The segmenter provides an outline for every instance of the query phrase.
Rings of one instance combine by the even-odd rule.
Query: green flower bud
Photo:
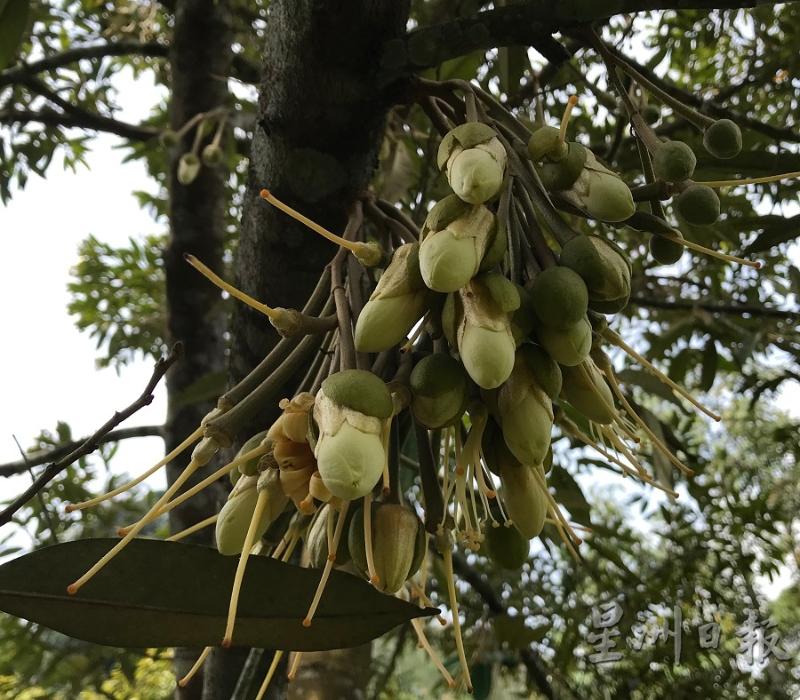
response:
[[[631,266],[624,254],[615,244],[600,237],[579,235],[568,241],[563,247],[559,262],[560,266],[569,268],[578,274],[587,286],[589,301],[610,301],[620,299],[627,301],[630,294]]]
[[[446,228],[439,230],[428,230],[421,244],[419,252],[419,264],[422,277],[429,288],[441,292],[452,292],[458,290],[477,274],[484,256],[495,236],[496,224],[494,215],[484,206],[475,206],[459,217],[447,223]]]
[[[375,587],[388,594],[392,594],[400,590],[405,582],[418,571],[425,554],[427,543],[424,527],[417,515],[410,508],[397,504],[372,504],[371,517],[371,527],[373,560],[378,581]],[[359,508],[354,514],[348,532],[348,545],[353,562],[357,569],[366,577],[368,568],[365,545],[363,508]]]
[[[328,558],[328,535],[327,520],[330,516],[331,508],[330,504],[324,504],[311,524],[305,539],[305,546],[310,566],[314,568],[323,568]],[[346,564],[351,559],[346,537],[341,537],[337,548],[335,557],[337,565]],[[349,508],[345,520],[345,529],[352,521],[354,509]]]
[[[718,220],[720,213],[720,201],[715,191],[711,188],[705,185],[694,183],[684,189],[675,200],[675,206],[679,215],[689,223],[696,225],[710,225]]]
[[[601,164],[590,150],[586,149],[586,153],[584,165],[575,181],[561,192],[562,197],[571,204],[591,217],[602,221],[617,222],[627,220],[635,211],[635,204],[629,188],[618,175]]]
[[[565,156],[568,149],[568,145],[560,140],[560,129],[552,126],[542,126],[533,132],[528,142],[528,151],[531,159],[537,162],[546,157],[555,160],[559,160]]]
[[[499,476],[502,474],[504,469],[522,468],[521,464],[509,449],[503,437],[502,430],[494,419],[490,417],[487,421],[482,438],[482,450],[483,456],[490,471]]]
[[[253,450],[259,446],[267,436],[267,431],[261,431],[250,438],[245,442],[237,453],[235,458],[238,458],[244,454]],[[246,462],[238,465],[238,469],[232,471],[237,471],[246,476],[252,476],[256,474],[258,470],[258,464],[261,458],[255,457]]]
[[[728,119],[721,119],[714,122],[705,129],[703,136],[703,143],[707,152],[716,158],[723,159],[732,158],[739,154],[742,148],[742,135],[740,130],[736,123]]]
[[[395,252],[391,262],[380,278],[376,287],[369,300],[360,313],[355,327],[354,338],[357,350],[361,352],[378,352],[389,349],[403,341],[413,326],[424,314],[427,308],[430,296],[425,286],[419,271],[419,243],[401,245]]]
[[[288,500],[281,489],[277,470],[269,470],[259,477],[253,476],[242,476],[237,482],[220,512],[216,524],[216,540],[218,551],[224,555],[240,554],[255,510],[259,492],[265,488],[269,493],[267,505],[258,525],[256,542],[262,537],[267,528],[282,512]]]
[[[167,148],[171,148],[175,146],[179,143],[180,139],[178,135],[174,130],[170,129],[164,129],[159,135],[159,140],[162,146]]]
[[[440,145],[437,162],[440,169],[445,169],[448,181],[456,195],[465,201],[474,204],[481,204],[493,198],[502,187],[507,156],[505,149],[496,137],[493,129],[486,124],[478,123],[467,123],[457,127],[447,134]]]
[[[554,360],[563,366],[574,366],[580,364],[590,353],[592,341],[591,326],[585,317],[568,329],[562,330],[546,326],[537,327],[537,336],[540,344]]]
[[[485,542],[487,553],[491,560],[502,568],[510,570],[519,570],[528,559],[530,548],[529,541],[514,527],[499,526],[501,527],[487,527],[486,532],[486,538]]]
[[[536,319],[533,301],[533,296],[529,290],[519,285],[515,285],[520,299],[520,305],[514,312],[511,318],[511,327],[514,339],[517,344],[522,343],[532,332],[536,323]]]
[[[653,167],[655,175],[658,179],[670,182],[680,182],[692,177],[696,165],[696,158],[691,148],[685,143],[681,141],[665,141],[660,144],[653,154]]]
[[[676,240],[670,240],[670,237],[663,235],[653,234],[650,239],[649,244],[650,253],[654,260],[661,264],[674,264],[682,257],[684,250],[684,246],[679,242],[683,237],[679,232],[675,231],[676,235],[672,237]]]
[[[199,173],[201,166],[201,162],[197,155],[191,152],[188,152],[183,154],[179,160],[178,165],[177,178],[180,184],[185,185],[189,185],[195,180]]]
[[[586,315],[588,307],[588,291],[586,285],[578,273],[567,267],[555,266],[544,270],[535,277],[531,290],[534,308],[537,316],[545,325],[558,329],[566,329],[571,327]]]
[[[525,350],[520,348],[517,352],[514,368],[510,376],[497,393],[497,405],[499,421],[506,444],[516,459],[525,464],[540,464],[544,459],[550,446],[553,421],[552,403],[547,395],[538,384],[533,373],[528,366]]]
[[[208,167],[216,167],[222,164],[224,158],[224,154],[221,148],[217,144],[211,143],[204,147],[201,154],[202,164]]]
[[[583,171],[590,153],[585,147],[575,142],[569,142],[566,146],[566,154],[555,162],[546,162],[539,166],[538,171],[544,187],[549,191],[561,191],[569,189],[578,179]]]
[[[509,517],[516,528],[525,539],[530,539],[540,534],[543,528],[548,508],[548,500],[533,471],[537,469],[544,476],[542,465],[523,465],[515,468],[503,468],[501,475],[502,492],[503,500]]]
[[[560,395],[562,384],[562,375],[561,368],[555,360],[539,346],[531,344],[525,344],[517,351],[523,354],[528,369],[533,376],[537,384],[549,398],[554,399]]]
[[[469,397],[469,382],[461,364],[450,356],[443,353],[435,353],[424,358],[414,367],[409,379],[412,392],[411,410],[416,420],[428,429],[437,429],[453,423],[463,414]]]
[[[562,395],[564,399],[583,415],[594,422],[602,424],[611,424],[617,415],[614,405],[613,395],[606,381],[591,358],[587,358],[580,366],[563,368],[563,384]]]
[[[362,370],[346,370],[330,376],[323,383],[316,397],[313,412],[319,435],[314,451],[319,472],[325,486],[333,495],[345,500],[353,500],[370,492],[381,476],[386,458],[384,438],[394,409],[391,396],[384,382],[373,373]]]

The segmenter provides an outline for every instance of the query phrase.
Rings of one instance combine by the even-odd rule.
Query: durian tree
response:
[[[351,694],[368,679],[366,643],[401,624],[396,649],[416,639],[441,677],[439,692],[482,692],[524,667],[522,686],[545,697],[593,696],[601,682],[611,694],[647,697],[749,690],[780,698],[791,682],[787,666],[771,665],[765,680],[726,671],[734,652],[701,655],[696,668],[669,674],[660,655],[603,673],[574,653],[593,606],[621,592],[631,605],[644,604],[666,579],[689,598],[702,588],[729,620],[744,599],[759,607],[752,580],[791,552],[796,432],[757,402],[797,376],[798,271],[786,254],[797,233],[797,7],[758,2],[482,3],[243,3],[167,2],[149,5],[2,3],[2,196],[8,199],[31,172],[45,173],[56,153],[77,165],[93,130],[118,134],[164,188],[161,196],[143,201],[168,219],[169,235],[113,252],[88,239],[74,286],[77,323],[106,342],[107,363],[162,354],[178,340],[184,349],[157,365],[154,382],[166,371],[170,399],[165,458],[143,474],[167,470],[168,487],[136,512],[117,512],[120,538],[79,537],[29,554],[0,567],[3,610],[82,640],[125,647],[176,648],[182,697],[249,697],[295,693]],[[73,519],[138,486],[143,473],[100,496],[54,489],[81,474],[69,458],[83,458],[117,426],[113,421],[73,454],[53,454],[31,488],[7,507],[1,519],[31,512],[30,497],[45,493]],[[171,95],[143,125],[114,119],[114,73],[153,71]],[[607,498],[587,499],[582,483],[622,478],[642,484],[636,493],[675,559],[626,523],[630,508]],[[157,277],[143,281],[129,308],[93,305],[113,279],[142,264]],[[743,581],[727,574],[719,550],[746,568]],[[743,445],[732,469],[723,435]],[[236,86],[242,81],[258,85],[258,101]],[[753,434],[735,422],[749,420],[765,430]],[[714,671],[707,686],[698,668]]]

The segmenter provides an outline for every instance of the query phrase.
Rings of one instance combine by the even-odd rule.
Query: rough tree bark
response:
[[[354,198],[368,187],[377,159],[387,111],[391,105],[378,84],[377,69],[383,43],[402,34],[408,14],[408,0],[361,0],[335,4],[322,0],[280,0],[271,4],[259,98],[258,118],[252,145],[250,169],[237,258],[237,283],[240,288],[274,306],[301,308],[333,254],[334,247],[260,200],[258,193],[263,187],[335,231],[341,231]],[[233,380],[239,380],[259,361],[278,338],[267,322],[249,309],[238,307],[233,320],[230,371]],[[338,683],[326,683],[324,655],[299,669],[298,680],[304,698],[360,697],[366,679],[363,673],[337,673]],[[229,698],[231,687],[215,670],[214,654],[206,677],[217,676],[213,696],[207,686],[205,700]],[[337,668],[368,666],[362,649],[349,662],[333,664]],[[262,416],[247,434],[261,430],[271,417]],[[274,697],[285,692],[276,685]]]
[[[224,172],[204,167],[192,185],[186,186],[177,183],[175,159],[192,146],[192,131],[173,152],[169,181],[170,240],[165,253],[165,262],[169,341],[183,340],[186,354],[167,376],[168,404],[165,439],[167,450],[171,450],[191,432],[213,405],[207,402],[181,406],[176,400],[190,384],[207,373],[224,370],[224,342],[225,320],[218,291],[183,260],[184,252],[192,252],[214,269],[220,270],[222,262],[226,199]],[[227,81],[222,77],[229,74],[232,54],[230,20],[226,3],[214,3],[203,0],[179,0],[174,6],[174,33],[169,55],[171,83],[170,121],[172,128],[178,128],[195,114],[226,104],[228,97]],[[216,512],[216,493],[209,489],[170,512],[171,531],[179,531]],[[197,656],[198,650],[178,649],[176,653],[176,672],[179,677],[188,671]],[[179,700],[199,700],[202,693],[202,674],[186,688],[178,691]],[[172,462],[167,470],[170,484],[187,464],[188,454]],[[204,529],[187,540],[210,544],[214,529]],[[205,474],[198,474],[193,483]]]

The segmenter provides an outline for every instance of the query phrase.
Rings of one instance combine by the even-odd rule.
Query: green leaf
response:
[[[134,540],[74,596],[67,595],[66,588],[120,540],[103,538],[78,540],[40,549],[0,566],[0,609],[88,642],[125,647],[201,647],[221,644],[237,558],[222,556],[210,547],[148,539]],[[356,646],[366,642],[411,619],[438,613],[437,609],[423,609],[374,589],[367,582],[346,573],[333,571],[311,627],[301,626],[320,578],[320,570],[306,569],[258,555],[250,559],[240,595],[234,645],[289,650],[323,650]]]
[[[513,649],[525,649],[532,643],[542,641],[550,628],[550,625],[542,625],[535,628],[525,625],[525,616],[510,616],[506,613],[494,617],[493,627],[498,644],[506,643]]]
[[[27,27],[30,10],[30,0],[5,0],[0,6],[0,69],[5,68],[15,59],[20,42]]]
[[[700,388],[705,392],[709,391],[712,387],[716,376],[718,365],[718,355],[714,338],[710,338],[705,347],[703,353]]]
[[[765,223],[762,233],[746,248],[745,252],[749,254],[762,252],[768,250],[774,246],[793,240],[800,235],[800,215],[796,215],[792,217],[775,216],[774,218],[764,217]]]
[[[193,382],[179,393],[174,400],[174,408],[178,408],[218,398],[222,394],[224,393],[227,385],[227,371],[221,370],[222,371],[206,373]]]
[[[555,499],[568,510],[574,521],[587,526],[591,526],[590,507],[581,489],[570,473],[558,465],[554,465],[548,477],[548,484],[555,489]]]
[[[490,697],[492,688],[492,666],[484,662],[480,662],[472,665],[470,669],[470,675],[473,687],[473,697],[476,700],[486,700]]]

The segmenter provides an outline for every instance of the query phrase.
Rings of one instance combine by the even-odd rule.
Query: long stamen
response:
[[[681,462],[669,449],[647,424],[635,411],[622,392],[620,387],[613,372],[609,367],[606,373],[613,391],[626,410],[634,419],[639,426],[648,436],[654,446],[677,468],[687,476],[692,476],[695,472]]]
[[[364,496],[364,516],[363,518],[364,528],[365,548],[368,572],[370,582],[375,586],[379,584],[380,579],[375,568],[372,541],[372,530],[371,515],[372,497],[371,493]]]
[[[320,601],[329,577],[336,560],[336,554],[343,529],[349,504],[349,500],[342,503],[333,538],[332,546],[329,546],[328,553],[328,557],[318,586],[306,616],[302,623],[304,627],[310,627],[315,613]]]
[[[295,679],[301,660],[302,660],[303,652],[294,652],[292,661],[291,666],[287,674],[288,681],[291,681]]]
[[[416,597],[425,605],[431,607],[436,607],[427,595],[421,585],[416,583],[413,579],[407,581],[411,594]],[[446,619],[440,614],[435,616],[441,625],[446,625]]]
[[[178,686],[182,688],[187,686],[191,681],[192,679],[202,667],[208,657],[213,649],[213,647],[207,646],[203,650],[194,664],[187,674],[177,682]]]
[[[452,613],[455,640],[459,659],[468,692],[472,692],[472,684],[464,647],[459,616],[458,604],[455,587],[453,565],[450,538],[445,536],[441,538],[439,546],[444,564],[449,600]]]
[[[547,498],[549,504],[556,517],[562,524],[570,537],[576,545],[580,545],[583,541],[573,530],[548,488],[544,477],[537,467],[533,469],[534,476]]]
[[[262,700],[266,692],[275,673],[285,651],[279,650],[274,652],[273,658],[271,664],[264,680],[261,685],[255,698],[255,700]]]
[[[278,319],[281,315],[277,310],[263,303],[258,301],[246,293],[240,290],[224,280],[193,255],[187,253],[183,256],[187,262],[217,287],[223,290],[233,297],[265,315],[272,320]]]
[[[800,170],[791,172],[768,176],[757,177],[726,180],[710,181],[698,181],[697,183],[708,187],[715,188],[731,187],[740,185],[763,184],[774,182],[786,179],[792,179],[800,177]]]
[[[759,261],[753,261],[708,248],[684,238],[665,236],[670,240],[696,252],[728,262],[730,262],[760,270],[763,264]]]
[[[195,442],[202,437],[204,427],[200,426],[182,442],[152,467],[136,478],[106,493],[83,502],[66,506],[66,512],[71,512],[91,507],[122,493],[134,487],[146,479],[178,456]]]
[[[201,465],[193,459],[175,481],[156,502],[151,508],[146,516],[132,527],[130,531],[107,553],[83,575],[67,587],[68,594],[73,595],[86,583],[112,560],[140,531],[149,521],[148,516],[155,514],[182,486]]]
[[[293,218],[328,240],[350,251],[365,265],[376,265],[382,257],[382,251],[376,244],[364,243],[356,241],[350,241],[333,233],[319,224],[310,219],[275,197],[267,188],[260,190],[260,197]]]
[[[632,464],[642,478],[650,476],[640,462],[623,441],[619,437],[614,430],[612,426],[602,426],[600,430],[616,449],[623,454],[628,461]]]
[[[694,406],[699,410],[717,422],[721,422],[721,416],[710,410],[697,400],[685,389],[671,379],[657,368],[646,358],[626,343],[622,337],[613,330],[606,328],[603,334],[605,338],[625,352],[634,359],[638,361],[642,366],[659,380]]]
[[[179,541],[192,534],[216,522],[220,514],[217,513],[181,531],[166,538],[166,541]]]
[[[174,509],[207,487],[232,471],[239,465],[267,453],[270,449],[268,445],[260,445],[241,455],[222,467],[181,494],[176,498],[163,505],[155,514],[144,516],[150,522]],[[125,535],[132,529],[134,525],[129,526],[118,529],[118,534]]]
[[[431,646],[424,632],[420,619],[412,619],[411,622],[417,636],[420,645],[428,655],[431,660],[437,668],[451,689],[456,687],[456,682],[441,661],[436,653]]]
[[[248,529],[235,574],[230,601],[226,627],[222,643],[222,647],[228,647],[232,644],[232,640],[241,588],[248,560],[255,541],[263,514],[268,502],[269,494],[267,490],[262,490],[258,495],[256,505]]]
[[[578,97],[572,94],[569,98],[561,121],[559,133],[559,139],[560,143],[564,143],[566,139],[566,133],[571,113],[578,101]]]

